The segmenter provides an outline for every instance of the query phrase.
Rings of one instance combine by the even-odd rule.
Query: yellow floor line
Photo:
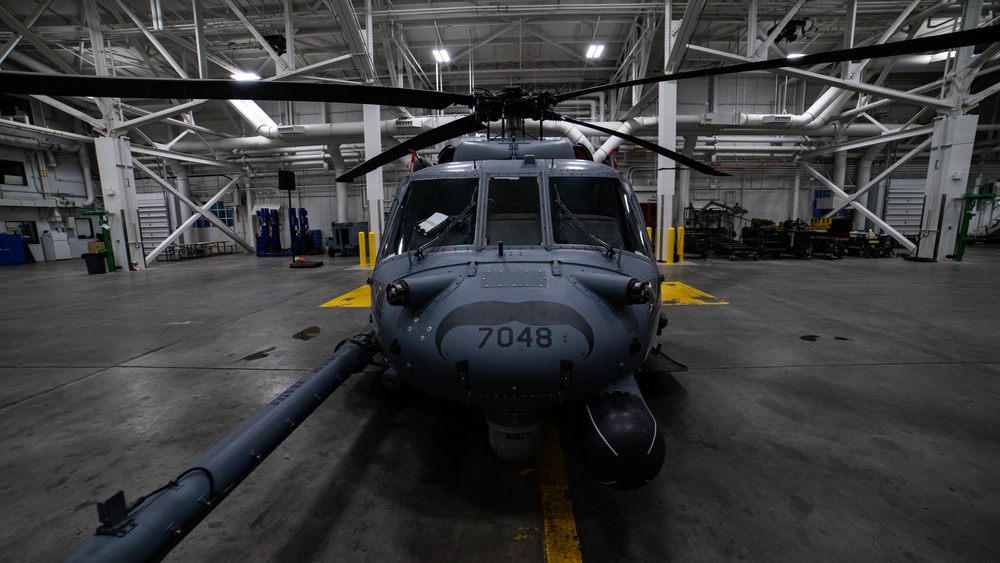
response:
[[[661,302],[667,305],[724,305],[728,303],[685,284],[678,282],[662,282],[661,287]],[[370,307],[370,287],[366,285],[351,291],[321,305],[321,307],[343,307],[366,308]]]
[[[661,303],[668,305],[725,305],[729,303],[705,293],[685,284],[678,282],[663,282],[661,285]]]
[[[349,292],[321,305],[321,307],[349,307],[366,308],[370,307],[370,288],[367,284]]]
[[[555,421],[550,418],[543,427],[542,443],[538,454],[539,470],[539,480],[541,492],[544,530],[544,543],[546,563],[583,563],[571,501],[568,497],[569,485]]]

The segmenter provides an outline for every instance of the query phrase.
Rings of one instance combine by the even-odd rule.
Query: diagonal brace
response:
[[[851,201],[850,205],[856,210],[872,221],[909,251],[912,252],[916,249],[916,245],[864,206],[856,201]],[[803,163],[801,166],[829,189],[840,197],[846,199],[850,199],[850,195],[809,165]]]
[[[166,181],[159,177],[156,173],[140,162],[137,158],[132,157],[133,165],[144,173],[165,189],[169,191],[189,207],[221,230],[229,237],[249,251],[256,252],[256,248],[247,243],[244,239],[234,232],[206,207],[199,206],[181,193],[176,188]],[[238,181],[242,176],[237,176]]]

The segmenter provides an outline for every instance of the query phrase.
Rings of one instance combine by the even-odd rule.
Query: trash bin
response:
[[[86,253],[81,255],[86,264],[88,274],[101,274],[106,273],[106,268],[105,259],[103,255],[95,253]]]

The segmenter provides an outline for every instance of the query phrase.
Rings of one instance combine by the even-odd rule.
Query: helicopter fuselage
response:
[[[415,172],[401,185],[393,205],[372,278],[372,314],[382,354],[400,381],[442,398],[510,413],[541,410],[567,401],[589,397],[637,371],[650,351],[659,318],[659,274],[634,192],[618,171],[597,163],[570,159],[536,159],[529,157],[522,160],[490,160],[444,164]]]

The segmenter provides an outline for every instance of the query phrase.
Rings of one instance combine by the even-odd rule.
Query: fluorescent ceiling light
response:
[[[605,45],[601,44],[591,44],[586,54],[586,58],[593,59],[600,58],[604,51]]]
[[[792,54],[788,54],[786,58],[791,59],[797,59],[802,57],[806,55],[799,53],[790,53]]]
[[[260,80],[261,78],[257,74],[250,72],[235,72],[230,75],[234,80],[243,81],[247,81]]]
[[[435,49],[432,51],[434,58],[437,63],[443,63],[450,62],[450,56],[446,49]]]

